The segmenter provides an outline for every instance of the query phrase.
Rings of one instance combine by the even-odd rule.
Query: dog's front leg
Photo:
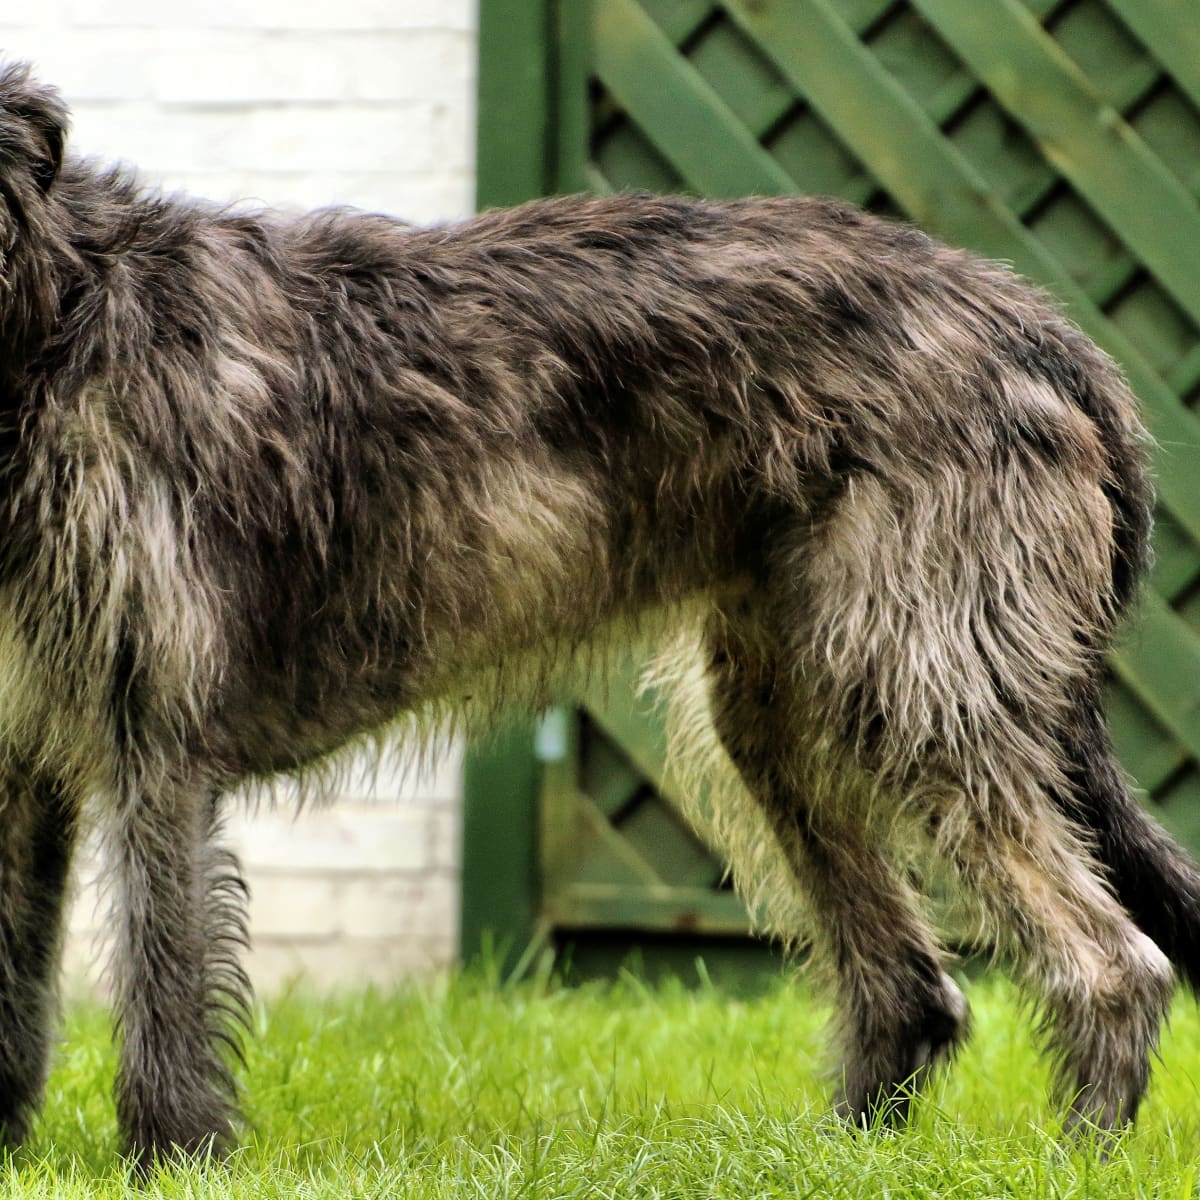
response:
[[[29,1116],[39,1099],[44,1082],[56,1005],[54,982],[57,966],[64,892],[78,824],[79,802],[74,792],[21,760],[5,757],[0,783],[4,835],[0,849],[0,1135],[6,1145],[16,1145],[24,1136]]]
[[[250,989],[236,953],[245,940],[244,888],[234,856],[214,844],[219,830],[216,796],[200,782],[160,778],[153,789],[129,787],[122,806],[115,850],[120,890],[117,989],[122,1046],[117,1084],[118,1115],[127,1152],[142,1167],[178,1151],[190,1154],[220,1152],[230,1140],[234,1087],[225,1051],[235,1047],[229,1020],[244,1017]]]

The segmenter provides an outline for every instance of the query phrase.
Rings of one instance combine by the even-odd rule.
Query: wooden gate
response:
[[[1008,262],[1055,293],[1079,325],[1121,362],[1141,400],[1157,446],[1157,564],[1140,621],[1112,660],[1109,713],[1119,751],[1161,821],[1200,852],[1200,204],[1200,7],[1180,0],[503,0],[482,0],[478,199],[482,208],[550,192],[646,189],[722,196],[803,191],[836,195],[917,224],[946,240]],[[673,832],[634,833],[672,828],[671,797],[648,785],[659,778],[658,731],[614,688],[604,713],[570,709],[551,770],[536,767],[530,731],[472,757],[468,780],[464,899],[464,951],[475,948],[498,894],[523,918],[502,927],[519,940],[536,928],[743,929],[744,918],[695,843],[685,852]],[[519,833],[526,874],[502,878],[481,836],[500,824]],[[523,788],[503,795],[488,779],[524,761]],[[651,808],[628,836],[621,827],[645,803]]]

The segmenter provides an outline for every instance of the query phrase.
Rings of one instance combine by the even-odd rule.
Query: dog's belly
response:
[[[598,683],[614,660],[627,658],[630,642],[650,648],[683,625],[695,626],[715,604],[728,604],[753,586],[749,576],[733,574],[707,585],[691,587],[665,605],[654,597],[632,595],[600,606],[592,595],[569,619],[555,619],[555,609],[543,613],[541,620],[504,621],[493,618],[428,644],[418,655],[405,649],[391,662],[374,661],[351,673],[323,668],[329,656],[314,646],[305,669],[278,675],[260,674],[248,703],[224,711],[212,744],[220,748],[228,786],[243,777],[301,771],[365,736],[377,742],[428,734],[450,722],[462,733],[484,734],[508,713],[534,711],[578,694],[584,683]],[[581,596],[578,581],[565,594]]]
[[[0,767],[26,772],[36,764],[53,765],[62,776],[75,779],[86,792],[96,792],[112,786],[108,731],[102,719],[103,699],[86,685],[99,686],[97,677],[70,679],[47,666],[48,649],[35,645],[20,617],[11,587],[0,588]]]
[[[330,667],[328,654],[314,646],[305,667],[278,674],[259,672],[253,694],[221,711],[208,738],[228,787],[245,777],[301,771],[365,736],[381,741],[404,736],[416,726],[421,735],[449,719],[465,731],[481,732],[505,712],[535,710],[571,693],[573,681],[602,668],[616,645],[624,645],[630,632],[661,629],[670,618],[661,613],[629,609],[596,621],[509,625],[491,621],[463,630],[461,637],[440,639],[417,656],[402,650],[394,661],[362,664],[352,672]]]
[[[374,553],[349,559],[335,586],[327,579],[312,581],[307,601],[313,615],[284,632],[286,648],[234,669],[240,678],[215,739],[230,775],[301,769],[359,736],[376,734],[411,713],[427,724],[450,713],[462,714],[468,728],[487,724],[503,710],[538,708],[570,690],[570,678],[603,662],[605,647],[627,644],[629,634],[699,595],[710,596],[746,587],[757,538],[728,517],[732,502],[717,488],[617,495],[593,467],[532,450],[521,460],[482,465],[469,483],[461,482],[450,503],[438,496],[413,506],[403,544],[390,542],[387,524],[346,542],[374,547]],[[277,580],[277,594],[294,593],[299,581]],[[694,463],[683,464],[684,475],[699,474]]]

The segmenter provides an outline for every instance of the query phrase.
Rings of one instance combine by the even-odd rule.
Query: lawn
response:
[[[1008,984],[996,978],[970,984],[976,1034],[951,1076],[920,1107],[913,1127],[899,1134],[853,1135],[825,1120],[823,1011],[808,1002],[802,986],[779,986],[752,1000],[671,985],[651,989],[634,980],[570,990],[542,978],[503,988],[481,976],[467,975],[447,983],[319,1001],[298,992],[259,1006],[244,1079],[247,1126],[233,1159],[223,1165],[164,1171],[141,1194],[186,1197],[411,1197],[415,1200],[583,1197],[955,1197],[1193,1197],[1200,1174],[1200,1021],[1193,1000],[1180,997],[1141,1123],[1105,1159],[1093,1149],[1062,1152],[1055,1140],[1056,1117],[1045,1099],[1046,1074]],[[65,1041],[31,1143],[4,1169],[3,1196],[122,1196],[131,1190],[116,1154],[115,1122],[109,1091],[113,1062],[106,1017],[92,1006],[70,1006]]]

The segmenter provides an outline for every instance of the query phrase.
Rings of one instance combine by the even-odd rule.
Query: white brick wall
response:
[[[298,207],[345,203],[385,211],[420,223],[469,214],[473,192],[474,59],[475,0],[44,0],[36,6],[0,5],[0,45],[6,56],[33,60],[42,77],[59,85],[74,109],[73,144],[87,154],[134,163],[157,182],[223,200],[251,197],[266,203]]]
[[[424,223],[468,215],[472,205],[476,0],[40,0],[36,5],[0,5],[0,50],[5,58],[30,59],[42,79],[60,86],[73,111],[71,145],[85,155],[134,164],[151,182],[221,200],[245,199],[294,209],[345,203]],[[450,964],[457,944],[462,750],[453,746],[432,773],[406,781],[384,768],[369,795],[354,786],[326,810],[239,812],[229,828],[251,884],[252,973],[261,988],[301,973],[326,986],[382,981]],[[95,979],[102,954],[92,949],[103,931],[103,906],[85,882],[71,914],[67,969]]]

